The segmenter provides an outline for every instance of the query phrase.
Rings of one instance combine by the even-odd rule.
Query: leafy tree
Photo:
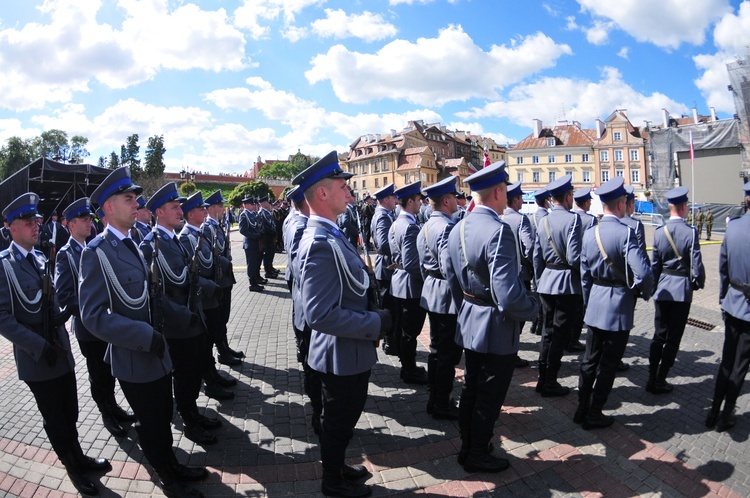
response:
[[[113,170],[118,168],[119,166],[119,158],[116,152],[112,151],[109,158],[108,167]]]
[[[140,150],[140,146],[138,145],[139,135],[137,134],[133,134],[127,137],[126,144],[121,146],[120,163],[121,166],[126,166],[130,167],[131,176],[137,179],[142,174],[141,161],[138,157]]]
[[[91,155],[85,148],[89,141],[86,137],[75,135],[70,140],[70,146],[68,150],[68,156],[67,161],[72,164],[75,163],[83,163],[85,158]]]
[[[166,152],[163,135],[158,136],[149,137],[145,155],[145,164],[144,169],[145,175],[151,177],[163,175],[165,168],[164,160],[164,155]]]
[[[44,132],[34,140],[35,152],[35,157],[43,157],[59,161],[67,161],[70,147],[68,141],[67,133],[61,130],[53,129]]]
[[[301,153],[298,148],[298,152],[292,157],[290,162],[295,165],[299,172],[301,172],[312,164],[311,160],[305,155]]]
[[[105,156],[101,156],[98,158],[97,165],[98,167],[107,168],[108,166],[108,161],[106,157]]]
[[[9,177],[31,162],[35,159],[33,148],[33,140],[24,140],[16,136],[14,136],[7,139],[6,143],[0,150],[0,181]]]
[[[302,170],[292,163],[275,162],[269,165],[265,165],[259,170],[258,176],[262,178],[285,179],[291,179],[301,172]]]
[[[185,197],[188,197],[194,193],[197,189],[196,184],[191,182],[187,181],[180,185],[179,190],[180,194]]]
[[[250,182],[247,182],[237,186],[227,197],[229,204],[235,207],[240,207],[242,199],[248,197],[260,197],[268,195],[270,199],[274,200],[275,196],[273,192],[268,185],[268,184],[262,181],[254,181]]]

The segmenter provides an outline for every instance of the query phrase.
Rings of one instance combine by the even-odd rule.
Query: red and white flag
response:
[[[484,154],[484,162],[483,167],[486,167],[490,165],[491,164],[489,156],[487,147],[485,145]]]

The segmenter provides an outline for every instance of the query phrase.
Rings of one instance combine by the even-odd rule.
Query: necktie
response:
[[[34,256],[30,251],[28,254],[27,252],[27,259],[39,277],[41,278],[42,276],[41,270],[39,269],[36,258]]]
[[[133,240],[129,238],[124,238],[122,241],[127,248],[140,260],[141,257],[139,252]]]

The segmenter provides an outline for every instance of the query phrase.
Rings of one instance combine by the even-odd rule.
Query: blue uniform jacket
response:
[[[104,358],[111,366],[113,376],[121,380],[134,383],[152,382],[172,372],[172,362],[167,350],[161,360],[156,353],[150,351],[154,331],[151,324],[147,283],[149,274],[146,264],[141,255],[137,256],[108,228],[90,242],[84,250],[81,258],[79,291],[81,316],[84,326],[94,335],[109,344]],[[118,286],[124,293],[124,297],[116,290]]]
[[[300,279],[299,268],[297,264],[297,260],[299,256],[299,245],[308,221],[308,217],[301,214],[297,213],[288,225],[285,234],[285,244],[287,248],[288,262],[287,268],[291,268],[293,311],[293,322],[295,327],[299,330],[305,330],[305,318],[302,307],[302,298],[300,290]]]
[[[74,370],[74,362],[70,347],[68,334],[64,326],[58,327],[56,331],[59,344],[68,351],[64,358],[59,356],[54,366],[50,366],[42,355],[47,343],[43,335],[43,317],[41,311],[41,290],[42,282],[40,274],[21,253],[15,244],[10,244],[9,248],[0,252],[0,259],[4,272],[0,276],[0,334],[12,343],[14,356],[19,379],[23,381],[43,381],[56,378]],[[45,257],[40,251],[32,249],[39,271],[43,268]],[[18,285],[13,282],[14,278]]]
[[[533,262],[534,234],[533,229],[529,220],[525,215],[509,207],[507,207],[500,219],[508,224],[511,228],[516,240],[516,250],[520,265],[521,279],[525,282],[530,281],[533,277]]]
[[[636,297],[634,290],[637,287],[645,301],[650,298],[654,283],[653,274],[648,260],[638,248],[634,231],[614,216],[604,216],[598,225],[601,241],[606,253],[614,266],[627,276],[627,283],[606,262],[598,246],[595,233],[596,227],[589,228],[584,235],[581,259],[581,275],[584,301],[587,307],[584,320],[587,325],[609,331],[627,331],[632,330]]]
[[[61,247],[57,254],[55,270],[55,287],[58,301],[60,306],[66,307],[73,313],[72,330],[79,341],[100,341],[86,329],[80,317],[79,299],[78,294],[80,260],[84,246],[82,246],[71,237],[67,243]]]
[[[433,211],[429,218],[420,231],[417,238],[417,245],[420,263],[420,267],[424,281],[421,294],[421,307],[431,312],[443,314],[458,314],[449,284],[446,279],[445,268],[448,255],[447,251],[448,237],[455,223],[453,218],[439,211]]]
[[[696,229],[686,224],[683,219],[669,219],[666,225],[675,244],[682,257],[678,257],[669,242],[663,227],[659,227],[655,230],[651,264],[657,286],[653,297],[655,301],[691,302],[693,294],[693,281],[698,288],[703,288],[705,281],[705,270],[702,260],[699,240]]]
[[[214,280],[215,271],[213,267],[214,263],[212,245],[208,237],[210,232],[206,229],[202,243],[197,255],[200,278],[202,305],[204,310],[213,309],[219,306],[219,300],[216,290],[220,286]],[[200,231],[191,225],[185,224],[179,235],[179,239],[183,246],[187,251],[191,265],[193,259],[196,255],[196,248],[200,239]]]
[[[403,210],[390,228],[388,239],[393,262],[398,264],[391,278],[390,294],[396,298],[409,299],[420,298],[423,284],[419,255],[417,248],[417,238],[419,230],[414,217]]]
[[[504,355],[517,353],[519,346],[520,322],[536,318],[539,304],[537,296],[528,291],[520,279],[514,237],[509,226],[501,221],[499,217],[492,209],[479,205],[471,213],[454,227],[449,235],[446,265],[446,275],[459,309],[457,323],[456,342],[464,348],[477,352]],[[471,303],[465,295],[474,296]],[[465,225],[463,238],[461,227]]]
[[[359,232],[359,228],[356,207],[349,204],[344,212],[338,216],[337,223],[340,229],[350,243],[356,247],[358,246]]]
[[[390,281],[394,270],[387,269],[391,263],[391,252],[388,237],[393,220],[390,213],[386,209],[381,206],[377,206],[374,213],[371,223],[371,231],[373,242],[377,252],[375,259],[375,271],[376,279],[382,281]]]
[[[538,223],[537,234],[534,251],[534,270],[538,293],[552,295],[569,295],[581,293],[580,270],[581,241],[583,233],[580,217],[576,214],[569,211],[560,205],[556,205],[546,217],[541,217]],[[552,238],[563,259],[558,256],[548,238]],[[547,230],[547,223],[549,227],[549,234]]]
[[[297,263],[300,274],[302,307],[306,321],[312,330],[308,359],[309,366],[316,371],[344,376],[362,373],[370,370],[377,360],[376,342],[382,324],[377,313],[368,311],[367,292],[366,284],[368,279],[364,263],[355,249],[341,234],[335,235],[333,226],[311,216],[300,241]]]
[[[251,243],[257,246],[257,242],[262,236],[263,232],[263,228],[261,223],[257,216],[257,212],[244,209],[240,214],[239,219],[239,231],[243,238],[243,249],[248,249]]]
[[[727,226],[726,233],[721,246],[719,261],[720,287],[720,302],[723,310],[735,318],[750,322],[750,302],[741,291],[730,284],[750,285],[750,260],[747,256],[747,251],[750,246],[750,212],[746,212],[742,217],[731,220]]]

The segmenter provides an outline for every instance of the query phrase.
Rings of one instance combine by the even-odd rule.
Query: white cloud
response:
[[[392,37],[396,35],[397,31],[396,27],[384,20],[380,14],[376,14],[366,11],[361,14],[347,14],[341,9],[325,9],[326,18],[314,21],[311,25],[312,31],[319,36],[325,38],[331,37],[339,39],[354,37],[370,42]]]
[[[603,119],[615,109],[626,109],[630,120],[635,126],[642,126],[644,120],[660,121],[661,108],[666,108],[675,116],[689,111],[686,105],[677,102],[658,92],[647,95],[642,94],[626,83],[617,69],[610,67],[602,69],[602,79],[596,82],[576,79],[547,77],[531,84],[517,86],[510,91],[509,99],[489,103],[481,108],[474,108],[469,111],[457,113],[458,117],[464,119],[499,118],[507,118],[519,125],[531,127],[532,119],[537,118],[550,126],[559,118],[559,109],[564,106],[566,119],[580,121],[584,127],[591,127],[596,118]]]
[[[625,46],[624,46],[618,51],[617,56],[626,60],[629,60],[629,47]]]
[[[223,9],[213,12],[204,11],[191,4],[181,6],[172,12],[167,11],[167,0],[154,0],[139,2],[132,0],[119,0],[126,17],[120,30],[97,21],[97,14],[102,6],[100,0],[47,0],[39,10],[50,19],[46,24],[34,23],[0,30],[0,64],[4,70],[0,82],[0,107],[18,111],[40,108],[47,103],[62,103],[70,101],[75,93],[89,91],[91,81],[96,80],[112,88],[123,88],[150,79],[162,68],[174,69],[237,70],[246,67],[243,34],[230,26]]]
[[[402,4],[409,5],[418,4],[422,4],[422,5],[430,3],[434,1],[435,0],[389,0],[389,4],[390,6],[394,6]],[[452,1],[448,3],[453,3]]]
[[[558,44],[541,32],[501,46],[493,45],[487,53],[476,45],[460,26],[450,26],[440,31],[437,38],[420,38],[414,43],[404,40],[396,40],[387,44],[374,54],[365,54],[351,51],[342,45],[334,45],[327,53],[315,56],[311,62],[312,68],[304,74],[311,84],[329,80],[337,97],[345,103],[364,103],[380,99],[404,99],[420,105],[439,105],[451,101],[461,101],[474,97],[494,97],[497,91],[543,69],[554,66],[560,56],[573,53],[568,45]]]
[[[600,21],[601,20],[595,20],[591,27],[584,29],[587,41],[592,44],[597,45],[603,45],[607,43],[609,38],[609,33],[613,27],[613,23]]]
[[[685,0],[663,0],[656,2],[644,2],[640,0],[619,0],[615,2],[602,2],[598,0],[577,0],[583,10],[589,12],[596,17],[611,20],[621,29],[640,42],[649,42],[663,48],[676,49],[683,43],[698,45],[704,44],[706,30],[724,14],[730,11],[729,0],[693,0],[686,4]]]
[[[290,28],[296,17],[302,10],[311,5],[322,4],[326,0],[244,0],[243,5],[234,10],[234,25],[249,32],[252,38],[259,39],[268,37],[271,29],[270,24],[282,20],[285,30]],[[287,35],[282,32],[286,38]]]

